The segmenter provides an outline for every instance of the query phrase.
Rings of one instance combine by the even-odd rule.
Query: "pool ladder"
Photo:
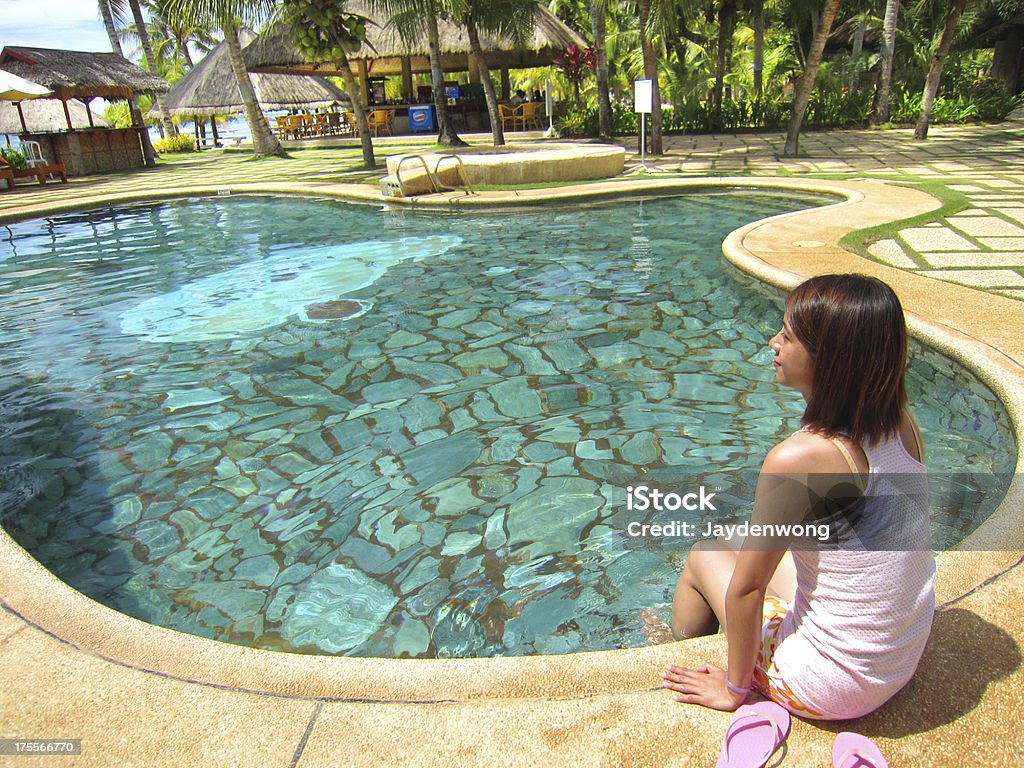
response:
[[[424,171],[431,187],[431,192],[439,192],[460,190],[468,194],[473,194],[472,188],[466,181],[466,176],[464,171],[465,165],[461,158],[457,155],[440,155],[432,171],[422,154],[411,154],[404,157],[400,160],[395,173],[399,189],[402,189],[401,169],[403,164],[408,160],[418,160]],[[447,159],[453,159],[459,162],[458,175],[462,182],[462,185],[450,186],[441,183],[439,176],[439,171],[442,164]]]

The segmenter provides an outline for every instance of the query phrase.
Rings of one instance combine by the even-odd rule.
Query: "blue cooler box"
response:
[[[408,107],[409,130],[413,132],[422,132],[433,131],[435,127],[432,105],[412,105]]]

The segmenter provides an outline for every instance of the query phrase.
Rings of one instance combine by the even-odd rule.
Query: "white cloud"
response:
[[[4,20],[0,34],[0,44],[5,45],[44,47],[91,51],[110,51],[110,45],[99,14],[97,3],[85,0],[0,0],[0,19]]]

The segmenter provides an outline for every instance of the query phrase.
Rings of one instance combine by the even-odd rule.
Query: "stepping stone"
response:
[[[1024,228],[999,218],[991,217],[972,217],[966,219],[951,221],[956,227],[969,235],[976,236],[1024,236]]]
[[[920,274],[939,279],[975,287],[986,288],[1001,286],[1024,288],[1024,276],[1010,270],[993,270],[922,270]]]
[[[926,254],[924,258],[933,268],[981,267],[1007,267],[1024,266],[1024,252],[979,253],[942,253]]]
[[[905,269],[918,269],[917,263],[904,252],[903,248],[894,240],[888,239],[876,242],[868,247],[868,253],[883,262],[893,266]]]
[[[901,230],[898,235],[913,249],[920,252],[949,251],[962,251],[979,250],[979,248],[963,237],[947,229],[937,229],[922,227]]]
[[[981,243],[986,247],[996,251],[1024,251],[1024,237],[1006,237],[1000,238],[978,238]]]

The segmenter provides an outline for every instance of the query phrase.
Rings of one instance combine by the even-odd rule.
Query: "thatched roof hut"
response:
[[[53,133],[68,130],[63,103],[55,99],[34,99],[21,102],[21,107],[28,133]],[[109,125],[99,115],[92,113],[92,121],[85,105],[77,101],[68,101],[68,111],[74,128],[83,129],[94,127],[106,127]],[[10,102],[0,102],[0,134],[18,134],[23,132],[16,105]]]
[[[97,53],[38,48],[6,46],[0,54],[0,68],[46,87],[54,92],[54,97],[65,101],[74,98],[86,100],[96,97],[108,99],[126,99],[137,93],[145,94],[165,92],[171,87],[161,78],[147,72],[126,59],[114,53]]]
[[[569,45],[588,46],[582,38],[542,5],[538,5],[533,33],[522,48],[515,47],[511,42],[481,33],[481,43],[488,66],[494,68],[524,68],[549,65]],[[426,34],[410,45],[403,41],[394,25],[388,23],[387,19],[359,0],[346,3],[346,9],[364,16],[374,22],[367,25],[367,44],[348,57],[352,63],[369,62],[369,73],[373,76],[399,75],[403,73],[402,59],[406,59],[413,74],[430,72]],[[292,28],[286,23],[278,21],[243,50],[248,69],[259,72],[335,74],[341,71],[335,63],[310,64],[299,51]],[[438,19],[442,54],[442,69],[447,72],[467,71],[470,48],[467,35],[462,27],[446,19]]]
[[[244,109],[231,66],[226,43],[220,43],[174,85],[163,100],[170,114],[189,116],[212,116],[235,114]],[[341,90],[322,78],[303,75],[291,75],[255,73],[250,75],[257,99],[264,110],[273,111],[297,106],[320,107],[349,102],[348,96]],[[245,29],[239,32],[240,41],[245,45],[257,37],[252,31]]]

